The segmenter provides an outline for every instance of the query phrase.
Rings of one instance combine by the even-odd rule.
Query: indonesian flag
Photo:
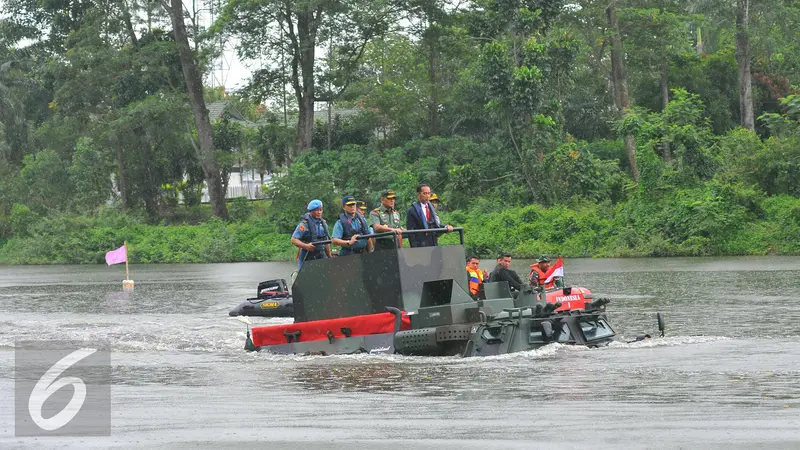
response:
[[[562,277],[563,279],[564,273],[563,266],[563,262],[560,256],[554,264],[553,264],[545,275],[546,279],[545,280],[545,284],[549,283],[556,277]]]

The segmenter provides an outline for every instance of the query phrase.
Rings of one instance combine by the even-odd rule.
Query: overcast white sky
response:
[[[234,43],[230,42],[225,44],[225,49],[222,59],[215,61],[215,70],[207,75],[206,84],[216,86],[221,83],[225,86],[227,91],[231,91],[235,90],[243,85],[249,77],[251,73],[251,68],[248,68],[247,64],[238,58],[235,51]],[[199,21],[200,25],[206,28],[212,24],[214,18],[212,17],[211,12],[207,7],[209,2],[206,0],[182,0],[187,11],[192,11],[193,7],[198,9],[198,13],[201,16]],[[258,68],[259,62],[249,62],[252,64],[256,64]]]
[[[206,83],[210,85],[216,85],[221,82],[225,87],[227,92],[231,92],[236,90],[245,84],[251,73],[252,69],[248,68],[247,64],[238,58],[232,45],[226,45],[226,50],[222,59],[217,61],[215,71],[209,74]],[[258,62],[250,64],[256,64],[255,68],[258,68]],[[220,68],[220,61],[222,66],[224,68]],[[213,76],[214,80],[210,80]]]

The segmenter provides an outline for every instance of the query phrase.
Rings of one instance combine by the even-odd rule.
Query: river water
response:
[[[552,345],[534,351],[481,359],[435,358],[370,355],[334,356],[282,356],[244,352],[245,324],[227,317],[228,309],[255,293],[257,281],[291,275],[293,263],[130,266],[136,291],[123,294],[121,266],[0,266],[0,448],[359,448],[760,448],[800,448],[800,257],[744,257],[740,258],[586,259],[565,261],[566,284],[590,287],[596,296],[610,296],[609,317],[621,341],[601,350]],[[16,437],[14,425],[14,343],[18,340],[76,340],[109,342],[112,348],[111,437]],[[656,335],[656,311],[665,314],[667,336],[643,342],[624,343],[645,332]],[[525,261],[514,261],[516,271],[527,274]],[[258,323],[278,323],[286,319],[253,319]]]

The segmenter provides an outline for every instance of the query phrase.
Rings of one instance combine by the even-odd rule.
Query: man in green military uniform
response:
[[[388,189],[381,192],[381,206],[372,210],[369,216],[369,224],[372,226],[374,233],[389,232],[394,232],[397,236],[386,236],[376,239],[375,248],[377,250],[393,249],[398,247],[397,243],[402,241],[402,230],[400,213],[395,208],[396,193],[392,190]]]

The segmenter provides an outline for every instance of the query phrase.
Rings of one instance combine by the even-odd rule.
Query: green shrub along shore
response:
[[[444,221],[465,228],[467,253],[493,259],[500,251],[510,251],[516,258],[531,258],[543,253],[571,257],[614,257],[800,254],[800,199],[790,196],[774,196],[746,208],[734,192],[712,194],[704,191],[681,192],[668,202],[644,204],[633,201],[616,205],[581,203],[548,208],[537,205],[502,208],[495,202],[481,200],[469,209],[441,213]],[[212,218],[206,206],[180,209],[159,224],[148,224],[143,218],[109,209],[91,217],[64,215],[40,218],[29,211],[16,211],[12,216],[13,236],[0,243],[0,264],[104,264],[104,253],[128,241],[130,263],[201,263],[292,260],[296,250],[291,244],[288,230],[296,224],[279,225],[270,215],[268,202],[231,202],[231,220],[227,222]],[[442,237],[442,243],[457,243],[457,235]],[[337,212],[329,206],[326,217]]]

